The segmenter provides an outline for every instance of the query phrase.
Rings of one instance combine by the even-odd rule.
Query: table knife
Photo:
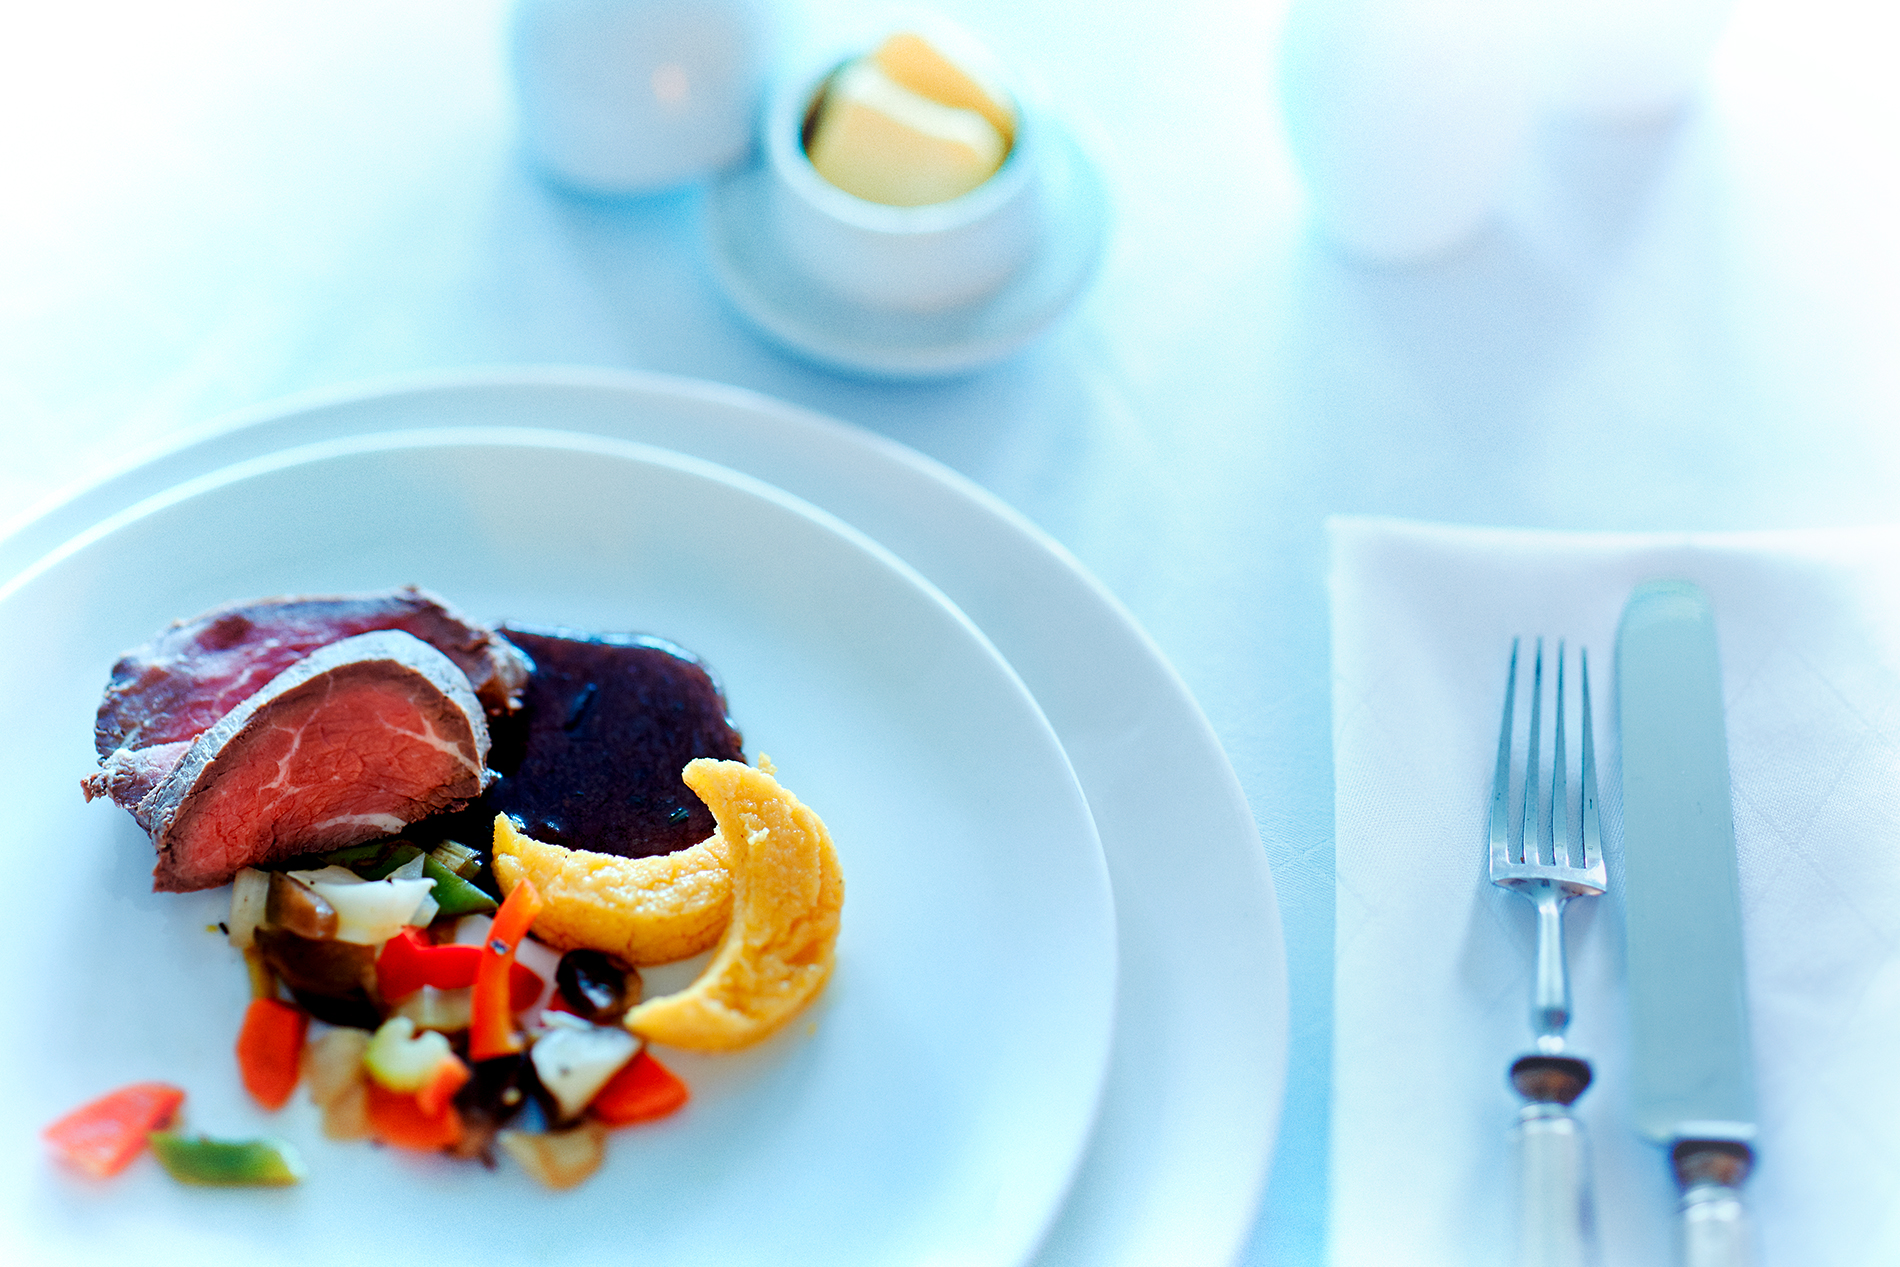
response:
[[[1623,803],[1627,956],[1633,1059],[1632,1098],[1637,1129],[1668,1151],[1678,1185],[1683,1261],[1691,1267],[1741,1267],[1752,1259],[1752,1239],[1740,1190],[1753,1164],[1756,1114],[1745,989],[1744,956],[1721,680],[1712,608],[1701,590],[1685,581],[1656,581],[1639,586],[1624,609],[1618,636],[1617,671]]]

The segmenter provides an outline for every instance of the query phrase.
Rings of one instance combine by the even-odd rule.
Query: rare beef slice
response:
[[[320,597],[279,597],[232,603],[175,624],[115,663],[96,718],[95,742],[102,769],[83,783],[88,799],[106,795],[139,817],[138,805],[170,772],[192,743],[218,720],[301,659],[324,646],[368,632],[397,628],[423,640],[455,662],[492,716],[515,710],[530,667],[521,652],[490,630],[468,620],[431,594],[410,587],[375,593]]]
[[[478,797],[485,785],[489,737],[483,709],[462,669],[446,655],[408,633],[393,630],[359,634],[320,648],[279,673],[190,742],[176,764],[132,808],[158,850],[153,884],[160,891],[189,891],[224,884],[242,867],[339,847],[401,831],[406,824]]]
[[[102,760],[119,748],[136,749],[193,738],[294,663],[323,646],[367,632],[397,628],[433,646],[456,663],[491,714],[516,708],[530,666],[518,651],[488,628],[471,622],[427,592],[407,587],[378,593],[317,597],[278,597],[233,603],[175,624],[120,659],[114,668],[96,719],[95,745]]]

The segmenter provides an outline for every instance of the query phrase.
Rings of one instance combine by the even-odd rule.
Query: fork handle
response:
[[[1588,1149],[1583,1127],[1562,1102],[1533,1102],[1522,1107],[1510,1134],[1519,1174],[1516,1267],[1586,1267],[1595,1261],[1589,1184]]]
[[[1563,931],[1562,914],[1567,898],[1547,890],[1535,898],[1537,913],[1537,946],[1532,1007],[1532,1028],[1540,1039],[1561,1039],[1570,1020],[1570,998]]]

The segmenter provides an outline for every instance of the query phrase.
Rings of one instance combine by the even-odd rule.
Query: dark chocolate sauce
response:
[[[534,661],[520,713],[495,723],[490,764],[500,775],[469,813],[508,813],[534,838],[566,847],[629,857],[656,856],[692,846],[713,834],[712,814],[679,778],[684,765],[698,756],[742,760],[741,736],[729,719],[720,686],[696,656],[654,637],[503,627],[504,636]]]

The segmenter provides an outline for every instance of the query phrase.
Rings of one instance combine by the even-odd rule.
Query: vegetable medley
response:
[[[618,1021],[641,997],[638,971],[595,949],[555,951],[525,936],[544,902],[532,881],[516,882],[502,902],[490,891],[483,853],[451,840],[429,849],[399,839],[352,847],[269,871],[244,869],[234,879],[227,935],[248,966],[253,995],[235,1042],[237,1071],[249,1095],[267,1110],[281,1109],[301,1083],[321,1112],[324,1135],[494,1162],[498,1151],[554,1189],[579,1184],[601,1164],[608,1130],[669,1115],[688,1101],[688,1089]],[[295,1183],[304,1171],[294,1149],[279,1140],[218,1140],[167,1129],[183,1103],[182,1089],[147,1082],[121,1089],[75,1111],[42,1132],[53,1153],[81,1172],[101,1179],[127,1167],[148,1141],[161,1165],[181,1182],[218,1185]]]

